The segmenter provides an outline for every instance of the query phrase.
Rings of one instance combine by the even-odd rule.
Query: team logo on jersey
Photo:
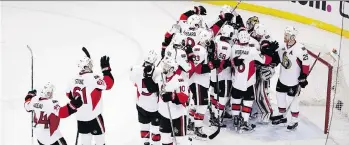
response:
[[[281,63],[284,68],[287,69],[291,68],[292,64],[287,55],[287,52],[285,52],[283,53],[282,62]]]

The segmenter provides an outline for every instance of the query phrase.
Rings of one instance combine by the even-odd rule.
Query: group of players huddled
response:
[[[280,47],[278,42],[272,39],[267,32],[265,27],[256,16],[250,17],[245,25],[242,18],[232,7],[224,5],[216,20],[210,25],[202,19],[208,11],[202,6],[194,6],[194,9],[181,14],[180,18],[165,35],[161,51],[161,61],[158,60],[157,50],[150,50],[142,65],[133,66],[130,71],[130,78],[137,89],[137,102],[138,118],[140,125],[141,137],[144,145],[154,145],[191,144],[192,137],[205,140],[208,136],[203,129],[203,120],[207,117],[211,126],[226,127],[221,118],[231,118],[235,130],[242,132],[248,132],[253,131],[257,124],[266,124],[270,122],[275,125],[282,123],[287,123],[286,113],[290,110],[292,117],[288,123],[287,130],[294,130],[298,125],[299,99],[293,99],[298,96],[301,88],[305,88],[308,83],[306,79],[309,72],[309,63],[307,51],[302,44],[296,42],[297,31],[293,26],[286,27],[284,34],[284,43]],[[279,78],[277,83],[276,92],[278,111],[274,113],[269,102],[270,79],[273,75],[278,64],[281,64]],[[251,119],[255,120],[256,124],[251,124]],[[205,116],[207,111],[210,115]]]
[[[209,24],[203,20],[207,10],[202,6],[197,6],[181,15],[179,20],[173,25],[171,30],[166,32],[161,51],[161,61],[155,50],[150,50],[142,65],[133,66],[130,70],[130,79],[137,89],[137,102],[138,120],[140,124],[140,134],[144,145],[191,145],[191,138],[204,139],[208,138],[207,132],[203,130],[203,121],[207,116],[211,127],[226,127],[221,118],[231,118],[235,130],[245,132],[253,131],[257,125],[252,123],[251,118],[258,124],[266,124],[270,122],[275,125],[282,123],[288,123],[287,129],[292,130],[298,127],[299,99],[293,99],[298,96],[301,88],[306,88],[309,71],[309,62],[307,52],[303,45],[295,41],[297,31],[293,26],[286,27],[284,34],[284,43],[281,45],[270,37],[265,27],[256,16],[249,17],[245,25],[242,18],[232,7],[224,5],[218,16],[218,19]],[[114,83],[108,56],[103,56],[100,61],[103,78],[93,73],[93,63],[88,53],[86,55],[80,62],[79,67],[81,71],[71,84],[67,90],[67,95],[70,101],[66,106],[60,106],[57,101],[52,99],[54,88],[53,84],[49,83],[45,85],[38,97],[35,90],[30,91],[25,98],[25,109],[29,112],[34,112],[34,131],[40,145],[67,145],[58,128],[61,118],[66,118],[75,112],[78,126],[78,135],[83,145],[91,145],[92,136],[96,145],[105,145],[104,135],[105,131],[102,110],[101,96],[103,90],[110,90]],[[269,99],[270,79],[273,75],[278,64],[280,64],[280,74],[276,88],[276,93],[278,112],[273,112]],[[290,110],[292,116],[291,121],[287,121],[286,114]],[[205,116],[206,112],[210,114]]]

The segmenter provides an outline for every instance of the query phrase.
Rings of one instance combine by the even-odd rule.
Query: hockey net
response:
[[[311,65],[317,60],[316,64],[315,64],[311,73],[307,79],[309,83],[307,87],[301,91],[300,97],[301,111],[303,111],[302,108],[306,108],[304,114],[309,117],[309,121],[310,120],[323,129],[323,130],[326,135],[329,131],[330,122],[332,124],[330,129],[331,133],[337,134],[343,134],[342,131],[347,131],[349,129],[339,124],[349,124],[349,89],[343,68],[345,67],[342,62],[338,58],[337,49],[323,50],[322,51],[321,47],[308,44],[304,44],[308,51],[309,57],[311,61]]]

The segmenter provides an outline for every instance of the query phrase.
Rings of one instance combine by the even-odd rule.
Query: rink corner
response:
[[[331,32],[341,36],[341,32],[344,37],[349,39],[349,31],[344,29],[342,33],[342,29],[334,25],[330,24],[317,20],[307,17],[292,13],[275,9],[257,5],[243,2],[241,2],[238,8],[244,10],[259,13],[273,16],[293,21],[308,25],[309,25]],[[209,4],[213,5],[222,6],[225,4],[229,5],[233,7],[239,2],[237,1],[195,1],[197,2]]]

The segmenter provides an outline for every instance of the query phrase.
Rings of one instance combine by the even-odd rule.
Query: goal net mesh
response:
[[[343,135],[348,134],[349,122],[349,88],[345,76],[345,72],[343,69],[345,66],[338,57],[338,50],[334,49],[325,50],[320,46],[316,46],[308,44],[303,44],[308,50],[311,66],[317,59],[317,61],[307,79],[309,83],[307,87],[301,91],[300,95],[301,99],[300,103],[303,108],[308,108],[308,112],[305,112],[304,116],[309,116],[311,121],[316,123],[319,127],[323,128],[324,133],[328,133],[329,130],[333,137],[334,136],[345,139]]]

